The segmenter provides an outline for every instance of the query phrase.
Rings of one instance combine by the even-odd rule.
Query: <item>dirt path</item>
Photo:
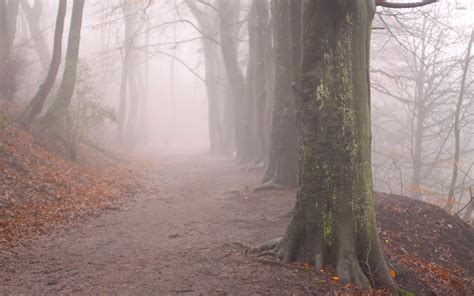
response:
[[[257,184],[261,172],[255,171],[245,172],[229,160],[199,156],[161,158],[148,175],[148,188],[118,209],[108,211],[99,217],[88,221],[79,227],[51,235],[39,237],[28,246],[18,248],[7,258],[0,258],[0,295],[32,294],[37,295],[71,294],[156,295],[219,295],[278,294],[305,293],[312,279],[303,277],[295,270],[267,265],[241,254],[227,244],[238,241],[250,243],[265,240],[283,233],[287,220],[281,217],[293,204],[292,193],[286,192],[260,193],[258,197],[248,189]]]

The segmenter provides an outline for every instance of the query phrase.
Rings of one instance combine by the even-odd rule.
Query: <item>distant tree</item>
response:
[[[51,128],[56,129],[61,128],[63,121],[67,115],[68,108],[71,102],[76,81],[78,59],[82,25],[83,11],[85,0],[74,0],[73,4],[66,56],[65,61],[65,65],[62,80],[58,92],[51,105],[42,119],[43,124]]]
[[[42,10],[43,4],[41,0],[35,0],[33,6],[30,6],[28,0],[20,0],[21,7],[26,17],[27,22],[31,37],[34,42],[34,46],[39,58],[42,70],[46,74],[48,71],[51,60],[50,54],[45,39],[44,32],[41,31],[40,20],[42,14]]]
[[[275,78],[273,93],[274,98],[272,116],[272,122],[269,151],[269,156],[262,184],[255,188],[259,190],[284,187],[293,187],[296,185],[297,167],[297,144],[294,101],[292,91],[292,79],[294,78],[291,67],[290,42],[290,19],[289,15],[290,3],[286,0],[274,0],[272,3],[274,46],[274,80]],[[294,5],[298,5],[299,1],[295,1]]]
[[[220,44],[216,39],[219,29],[220,18],[219,12],[214,5],[205,5],[197,6],[200,2],[192,0],[186,0],[185,2],[191,11],[197,22],[199,27],[204,58],[205,72],[205,80],[208,102],[208,114],[209,148],[211,154],[228,154],[232,153],[233,147],[232,148],[233,131],[225,128],[225,121],[229,119],[223,117],[229,114],[225,112],[225,105],[229,103],[229,98],[222,92],[221,81],[223,62],[222,54],[220,48]]]
[[[36,117],[42,112],[44,104],[55,81],[61,61],[62,43],[62,38],[67,5],[67,0],[60,0],[58,10],[56,21],[53,49],[53,57],[46,77],[44,81],[40,86],[36,94],[26,107],[19,119],[24,125],[29,126]]]
[[[0,39],[1,43],[0,48],[0,96],[12,100],[17,88],[17,83],[16,78],[18,70],[18,66],[12,54],[12,50],[16,32],[19,0],[0,0]]]
[[[469,39],[466,53],[466,57],[462,63],[462,73],[459,93],[454,114],[454,120],[453,124],[455,143],[453,161],[453,169],[450,186],[449,185],[448,200],[446,205],[446,209],[450,212],[452,210],[455,203],[455,191],[457,186],[457,182],[461,149],[461,116],[464,102],[467,90],[469,84],[467,78],[472,57],[471,55],[472,45],[474,41],[474,28],[473,28]]]
[[[245,137],[244,133],[245,127],[245,123],[243,119],[245,118],[245,103],[246,87],[245,78],[241,71],[238,58],[237,43],[234,37],[235,27],[236,23],[239,18],[240,6],[240,1],[219,0],[217,6],[220,16],[220,24],[219,22],[221,49],[231,93],[233,110],[236,158],[239,161],[245,161]]]

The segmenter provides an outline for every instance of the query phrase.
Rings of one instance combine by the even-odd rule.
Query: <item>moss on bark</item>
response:
[[[387,288],[393,293],[397,293],[396,285],[390,276],[379,242],[375,221],[372,192],[371,159],[370,103],[369,56],[371,26],[374,10],[371,1],[320,0],[303,2],[301,80],[297,85],[302,88],[297,103],[297,120],[300,143],[299,158],[299,182],[294,216],[281,240],[275,248],[276,256],[284,262],[299,261],[334,267],[342,281],[366,287]]]

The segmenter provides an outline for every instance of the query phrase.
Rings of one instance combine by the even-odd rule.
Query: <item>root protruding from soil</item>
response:
[[[279,184],[274,182],[275,181],[271,180],[254,187],[254,191],[274,190],[284,190],[285,188],[285,186]]]

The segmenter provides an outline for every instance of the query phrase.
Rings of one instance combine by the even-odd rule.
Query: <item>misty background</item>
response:
[[[460,210],[470,199],[470,189],[474,184],[474,114],[472,66],[466,70],[464,87],[461,85],[467,50],[473,28],[474,8],[472,1],[450,0],[426,7],[401,11],[387,9],[379,10],[374,23],[372,46],[372,128],[373,169],[375,190],[414,197],[443,206],[451,194],[455,198],[453,211]],[[77,84],[90,86],[90,95],[118,114],[121,95],[121,76],[124,71],[135,77],[138,88],[127,87],[125,121],[134,121],[130,130],[125,132],[123,144],[117,144],[117,122],[108,122],[89,131],[87,137],[99,145],[149,155],[207,153],[209,148],[208,98],[205,83],[205,66],[202,40],[219,37],[205,35],[185,1],[89,1],[85,5],[79,57],[79,68],[84,68]],[[24,10],[19,9],[16,34],[13,45],[15,57],[19,66],[15,100],[21,104],[27,104],[46,75],[35,46],[35,35],[31,33]],[[248,60],[248,36],[246,23],[250,2],[241,0],[240,13],[235,24],[238,59],[242,72],[246,72]],[[51,54],[58,1],[35,1],[42,7],[38,30]],[[63,37],[63,54],[66,49],[72,0],[68,4]],[[456,152],[454,120],[458,111],[459,119],[460,150]],[[457,178],[452,186],[454,158],[458,157]],[[226,94],[226,82],[222,80],[221,96]],[[131,57],[128,65],[123,63],[127,51]],[[137,107],[136,118],[129,112]],[[234,151],[226,151],[227,156],[235,156]],[[463,100],[459,104],[460,92],[463,92]],[[264,165],[261,160],[254,165]]]

